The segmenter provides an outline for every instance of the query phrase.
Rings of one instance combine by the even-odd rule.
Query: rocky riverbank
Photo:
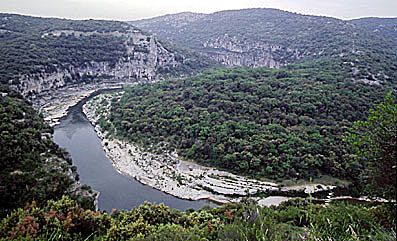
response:
[[[230,173],[183,160],[179,157],[176,151],[172,152],[168,151],[166,143],[163,143],[156,146],[152,146],[151,150],[144,150],[135,144],[111,138],[100,127],[96,122],[102,116],[107,117],[110,107],[112,101],[118,101],[121,93],[116,94],[104,93],[97,96],[88,101],[83,107],[83,111],[94,127],[99,137],[102,141],[102,145],[107,156],[111,160],[114,167],[121,173],[132,177],[144,184],[180,198],[194,200],[207,199],[219,203],[223,203],[237,201],[246,196],[269,191],[284,191],[295,190],[296,187],[283,188],[279,188],[277,184],[272,182],[265,182],[235,175]],[[261,199],[257,198],[259,204],[266,205],[277,204],[289,198],[283,197],[270,197]],[[331,189],[334,187],[316,184],[312,184],[299,189],[310,192]]]
[[[69,108],[75,105],[95,92],[102,90],[122,88],[122,86],[131,85],[131,83],[117,82],[110,83],[94,84],[76,85],[72,85],[54,90],[43,92],[31,99],[33,107],[38,110],[44,116],[44,120],[48,122],[52,126],[59,124],[59,120],[63,117],[67,115]]]
[[[52,91],[44,92],[30,99],[34,108],[38,110],[44,116],[44,120],[52,126],[59,124],[60,119],[68,114],[68,111],[70,107],[74,106],[84,99],[88,97],[96,92],[101,90],[121,88],[126,83],[106,83],[108,84],[87,85],[81,86],[77,85],[69,86]],[[98,210],[98,198],[101,193],[80,183],[77,178],[77,172],[69,171],[72,169],[68,169],[64,174],[74,181],[74,183],[67,192],[68,194],[77,198],[83,197],[84,198],[92,199],[96,210]],[[62,165],[68,165],[65,160],[58,158],[48,158],[45,162],[47,166],[61,170],[63,170]],[[47,133],[41,138],[52,138],[51,133]]]

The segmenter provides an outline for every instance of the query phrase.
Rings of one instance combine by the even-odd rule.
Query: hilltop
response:
[[[391,31],[396,23],[397,19],[381,20],[370,20],[345,21],[335,18],[297,14],[275,9],[244,9],[223,11],[209,14],[182,13],[129,22],[133,25],[157,36],[161,39],[200,52],[221,63],[228,66],[247,66],[251,67],[264,66],[275,68],[294,63],[301,63],[321,59],[331,59],[345,65],[350,68],[350,78],[354,80],[375,83],[386,80],[395,79],[396,61],[396,45],[395,30]],[[388,22],[377,33],[373,31],[374,26],[383,26],[380,22]],[[369,24],[375,21],[379,25]]]

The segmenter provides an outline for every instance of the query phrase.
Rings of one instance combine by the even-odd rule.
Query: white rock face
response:
[[[288,48],[284,49],[278,45],[273,45],[269,44],[265,41],[252,41],[248,39],[242,40],[235,36],[231,37],[226,34],[224,36],[210,39],[203,43],[203,47],[208,48],[204,51],[206,55],[228,66],[246,66],[253,67],[266,66],[270,68],[279,68],[292,60],[281,60],[276,58],[277,53],[286,51],[291,53],[292,58],[298,59],[304,56],[297,50]]]
[[[76,105],[82,100],[90,95],[95,92],[101,90],[122,88],[124,86],[129,86],[137,83],[115,82],[113,83],[90,84],[80,85],[70,85],[49,91],[43,92],[31,99],[32,106],[42,114],[43,114],[44,120],[48,122],[50,126],[54,126],[59,124],[59,120],[63,117],[67,115],[69,108]]]
[[[70,65],[62,67],[57,67],[55,72],[48,73],[43,70],[34,74],[21,76],[17,81],[13,80],[10,81],[12,87],[20,92],[24,95],[40,93],[47,90],[51,90],[84,81],[84,76],[88,76],[109,81],[126,81],[133,82],[139,80],[143,80],[150,81],[158,78],[157,70],[162,67],[172,68],[182,64],[176,60],[175,54],[166,49],[155,37],[148,35],[136,30],[125,33],[117,32],[104,33],[92,32],[78,32],[70,30],[58,30],[50,33],[43,34],[41,38],[45,38],[49,35],[56,36],[61,36],[61,34],[72,34],[76,36],[97,34],[110,35],[123,38],[126,49],[125,57],[121,57],[114,67],[107,62],[91,62],[87,63],[83,66],[74,66]]]

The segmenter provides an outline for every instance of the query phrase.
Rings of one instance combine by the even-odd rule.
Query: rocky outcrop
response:
[[[121,89],[127,86],[132,86],[136,84],[143,83],[138,81],[133,83],[119,82],[105,82],[97,84],[89,83],[91,84],[77,85],[68,85],[54,90],[43,92],[37,95],[30,99],[33,107],[37,110],[43,115],[44,119],[50,126],[54,126],[60,123],[61,118],[67,115],[69,108],[74,106],[84,99],[96,93],[106,90],[110,90]]]
[[[206,52],[206,55],[215,60],[227,66],[242,66],[255,67],[266,66],[270,68],[279,68],[282,64],[274,59],[270,54],[264,53],[260,55],[256,53],[248,53],[250,52],[242,53],[238,53],[222,50],[215,49],[210,51]]]
[[[278,68],[283,65],[287,64],[290,59],[286,60],[282,59],[276,56],[281,56],[283,52],[288,52],[291,59],[295,60],[301,58],[303,55],[296,49],[285,48],[279,45],[272,45],[265,42],[257,41],[241,40],[235,36],[231,37],[226,34],[223,36],[207,40],[203,45],[206,49],[202,51],[210,57],[228,66],[246,66],[253,67],[266,66],[272,68]]]
[[[361,66],[361,76],[354,76],[354,80],[371,84],[382,83],[383,79],[377,75],[387,75],[394,79],[396,66],[395,35],[392,30],[395,25],[395,19],[366,19],[355,21],[348,21],[327,17],[304,15],[274,9],[259,8],[255,9],[228,10],[207,14],[182,13],[129,22],[134,26],[138,27],[155,35],[161,39],[204,54],[217,61],[227,66],[242,66],[255,67],[264,66],[272,68],[278,68],[285,65],[329,59],[330,63],[337,61],[342,62],[358,58]],[[375,80],[371,75],[376,76],[381,82]]]
[[[270,68],[278,68],[291,62],[298,60],[305,56],[298,49],[294,49],[283,47],[280,45],[270,44],[264,41],[259,41],[241,40],[235,36],[231,37],[226,34],[223,36],[207,40],[203,45],[205,48],[204,52],[210,57],[228,66],[244,66],[255,67],[266,66]]]
[[[42,38],[49,36],[63,37],[65,35],[83,36],[92,35],[111,35],[123,39],[125,48],[125,52],[118,62],[114,65],[108,62],[89,62],[82,66],[78,66],[68,65],[66,62],[64,66],[56,67],[55,72],[47,73],[44,68],[36,73],[22,76],[17,80],[11,80],[10,83],[12,87],[20,92],[24,95],[35,94],[48,90],[55,89],[71,84],[104,80],[132,82],[139,80],[145,80],[149,81],[160,78],[157,72],[158,69],[174,68],[182,63],[183,59],[176,57],[176,54],[164,47],[157,39],[138,30],[133,30],[125,32],[110,32],[106,33],[92,32],[83,32],[68,30],[56,30],[42,35]]]

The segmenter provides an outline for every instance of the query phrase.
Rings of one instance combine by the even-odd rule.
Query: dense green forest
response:
[[[55,72],[57,68],[67,67],[70,65],[77,67],[92,61],[108,61],[113,65],[124,55],[126,50],[122,39],[116,37],[103,35],[85,36],[64,35],[60,38],[52,35],[43,38],[43,34],[56,30],[72,30],[85,32],[94,31],[101,33],[116,31],[125,32],[129,27],[119,22],[93,21],[78,21],[48,18],[40,18],[20,15],[0,14],[0,21],[1,28],[0,37],[0,63],[2,67],[0,71],[0,80],[4,83],[17,77],[26,74],[30,74],[39,73],[43,71],[50,73]]]
[[[91,208],[93,199],[88,194],[84,199],[84,195],[78,195],[79,186],[75,186],[78,179],[76,168],[72,166],[72,160],[67,157],[67,153],[56,145],[51,139],[53,131],[43,120],[31,106],[24,100],[20,94],[9,90],[7,86],[1,85],[0,92],[0,182],[0,217],[3,217],[16,207],[22,207],[28,202],[35,201],[40,206],[46,204],[47,200],[61,198],[65,193],[69,193],[71,197],[78,199],[83,206]]]
[[[62,29],[63,30],[72,30],[86,32],[95,31],[99,33],[104,33],[117,31],[126,33],[131,27],[119,21],[91,20],[85,20],[79,21],[66,19],[34,17],[16,14],[10,14],[0,13],[1,23],[1,29],[10,31],[14,32],[25,33],[50,32],[50,31]]]
[[[133,141],[148,147],[152,144],[163,142],[169,143],[169,148],[176,149],[182,157],[204,164],[230,170],[236,173],[258,177],[269,177],[275,179],[301,178],[316,177],[324,173],[345,178],[357,177],[365,164],[361,162],[351,162],[353,154],[346,149],[342,136],[354,121],[365,119],[369,109],[382,100],[390,86],[373,86],[344,80],[346,71],[335,62],[319,61],[300,65],[288,66],[277,71],[266,68],[246,68],[240,67],[210,71],[182,81],[173,80],[147,85],[142,85],[128,89],[120,100],[113,103],[108,119],[99,119],[100,125],[117,137]]]
[[[366,121],[356,121],[353,126],[349,131],[345,138],[347,142],[357,155],[368,163],[368,167],[361,175],[366,177],[367,189],[367,193],[375,197],[383,197],[389,200],[397,200],[396,184],[397,180],[397,105],[390,92],[385,98],[384,102],[376,106],[376,108],[370,110],[370,113]]]

